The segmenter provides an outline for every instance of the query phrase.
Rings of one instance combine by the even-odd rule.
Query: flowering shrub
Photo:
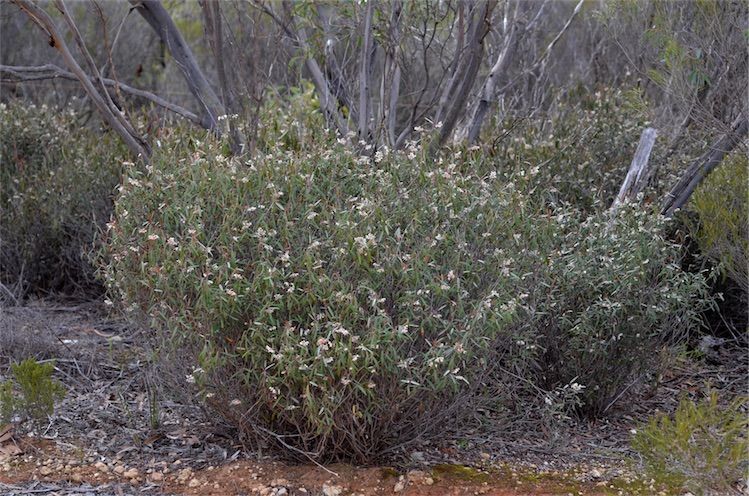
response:
[[[98,230],[107,220],[112,210],[112,194],[118,181],[121,168],[122,147],[115,138],[81,128],[71,113],[57,109],[13,103],[0,105],[0,241],[0,282],[10,287],[22,287],[32,291],[81,290],[89,291],[99,287],[87,254],[91,250]]]
[[[680,248],[662,235],[664,220],[636,207],[629,207],[609,226],[608,213],[593,215],[579,223],[574,219],[559,217],[560,224],[575,222],[574,227],[565,227],[562,241],[547,254],[542,274],[533,285],[536,289],[528,299],[524,320],[529,336],[528,342],[537,343],[542,350],[537,359],[543,383],[548,390],[558,384],[577,383],[579,390],[577,410],[588,415],[604,414],[631,381],[645,372],[654,370],[659,363],[658,348],[685,338],[689,330],[699,326],[701,313],[710,302],[709,288],[702,274],[684,272],[679,266]]]
[[[590,95],[586,91],[582,97],[571,96],[565,97],[563,109],[558,109],[541,118],[506,122],[492,133],[498,137],[493,160],[498,170],[511,174],[522,174],[537,168],[537,181],[531,184],[545,196],[546,201],[554,205],[571,204],[588,212],[605,209],[610,206],[624,179],[642,131],[648,125],[647,114],[639,97],[635,92],[603,90]],[[657,148],[650,161],[657,163],[659,159]]]
[[[570,388],[576,407],[594,412],[626,387],[633,374],[650,364],[654,346],[685,332],[693,321],[704,280],[698,275],[684,275],[673,262],[678,250],[659,235],[660,224],[650,216],[624,208],[609,231],[606,216],[588,218],[574,208],[550,209],[531,193],[538,171],[506,177],[467,150],[433,162],[424,160],[416,142],[397,153],[380,150],[365,158],[333,140],[304,151],[275,150],[247,161],[223,156],[220,142],[175,136],[155,150],[151,167],[130,169],[116,201],[116,217],[109,225],[107,280],[114,294],[134,313],[149,316],[163,338],[164,350],[180,349],[191,362],[186,385],[249,440],[270,439],[294,453],[320,458],[369,459],[404,443],[438,434],[447,423],[455,426],[474,413],[474,399],[502,404],[522,384],[532,383],[534,392]]]

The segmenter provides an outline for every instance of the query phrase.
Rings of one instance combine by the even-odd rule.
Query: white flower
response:
[[[230,406],[237,406],[241,405],[241,400],[237,399],[233,399],[230,403]]]
[[[571,388],[574,392],[578,393],[584,389],[585,387],[584,385],[574,382],[571,384]]]
[[[154,241],[159,239],[159,236],[156,234],[150,234],[147,239],[150,241]]]
[[[350,335],[350,332],[342,326],[340,324],[336,324],[333,329],[333,332],[336,333],[346,336]]]

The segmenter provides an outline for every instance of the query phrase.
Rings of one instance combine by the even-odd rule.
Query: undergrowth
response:
[[[711,392],[701,402],[695,402],[686,398],[682,400],[673,416],[659,414],[653,417],[648,424],[638,431],[633,440],[633,447],[644,459],[648,472],[653,478],[680,484],[696,495],[737,492],[738,482],[746,476],[749,465],[747,457],[749,450],[747,397],[739,397],[726,405],[720,402],[716,392]]]
[[[16,102],[0,105],[0,282],[6,290],[1,292],[0,297],[5,298],[9,290],[17,300],[29,293],[65,292],[91,296],[101,293],[101,285],[96,279],[90,256],[97,242],[99,232],[111,213],[113,195],[120,178],[124,148],[116,137],[80,126],[76,115],[66,109],[29,106]]]
[[[0,382],[0,421],[6,423],[18,418],[22,421],[29,420],[44,420],[54,411],[55,402],[63,398],[65,394],[65,388],[61,383],[52,378],[54,370],[54,362],[48,362],[40,363],[30,358],[18,363],[11,364],[11,379]]]

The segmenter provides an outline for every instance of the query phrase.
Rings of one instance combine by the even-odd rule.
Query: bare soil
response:
[[[247,451],[227,432],[209,421],[200,409],[168,397],[156,387],[148,368],[146,352],[138,345],[146,336],[119,319],[108,316],[99,303],[68,303],[37,301],[22,307],[0,309],[0,379],[10,363],[34,355],[39,360],[55,359],[57,378],[64,383],[69,393],[44,425],[0,426],[0,495],[54,494],[67,495],[183,494],[188,495],[318,495],[331,496],[397,494],[420,496],[436,495],[554,495],[683,494],[678,488],[659,487],[644,479],[629,447],[630,432],[656,411],[673,411],[682,395],[701,396],[708,384],[730,397],[745,393],[747,363],[746,350],[721,348],[711,355],[711,361],[678,358],[657,382],[632,388],[624,409],[612,411],[607,419],[593,423],[571,421],[565,432],[529,432],[519,425],[500,436],[451,439],[448,432],[442,445],[422,445],[393,459],[391,466],[363,467],[284,463],[267,454]]]

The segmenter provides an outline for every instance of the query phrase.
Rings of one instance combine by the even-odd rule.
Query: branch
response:
[[[585,0],[580,0],[574,9],[572,13],[562,28],[547,46],[541,56],[536,59],[529,67],[516,76],[499,90],[501,94],[521,78],[529,74],[541,65],[542,67],[542,73],[548,61],[548,57],[556,44],[562,37],[568,29],[574,19],[581,9]],[[536,16],[526,29],[526,31],[530,31],[530,26],[536,23],[538,16],[545,5],[544,3]]]
[[[82,85],[86,93],[90,98],[105,120],[125,142],[128,147],[136,156],[140,156],[143,160],[147,160],[150,155],[150,149],[147,144],[139,135],[131,133],[114,114],[102,96],[96,89],[89,78],[74,58],[50,16],[35,4],[28,0],[12,0],[22,11],[26,13],[33,22],[49,35],[51,45],[57,49],[68,67]]]
[[[316,88],[322,109],[328,120],[332,120],[340,134],[345,137],[348,132],[347,124],[337,107],[337,101],[331,92],[329,82],[320,68],[317,62],[311,55],[311,51],[304,28],[296,29],[290,2],[284,1],[283,6],[289,16],[290,20],[286,22],[279,18],[272,9],[268,7],[261,1],[252,1],[252,5],[266,13],[302,50],[305,55],[305,64],[312,77],[312,81]]]
[[[76,75],[53,64],[47,64],[40,66],[12,66],[0,65],[0,72],[8,73],[19,79],[17,82],[22,82],[54,79],[59,78],[77,81]],[[201,125],[201,121],[200,117],[184,108],[169,102],[150,92],[132,87],[128,85],[112,79],[102,78],[103,83],[108,87],[117,87],[122,91],[131,95],[145,99],[157,105],[188,119],[196,124]],[[6,80],[2,82],[10,82],[10,80]]]

